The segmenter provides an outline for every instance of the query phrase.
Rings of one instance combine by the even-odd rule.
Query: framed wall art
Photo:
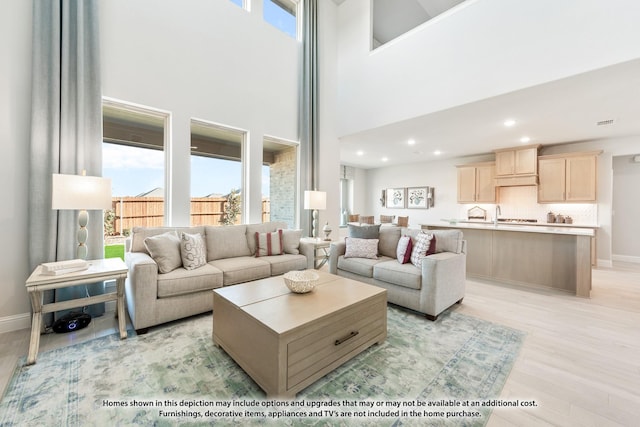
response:
[[[405,208],[405,188],[392,188],[386,190],[386,208]]]
[[[407,190],[407,208],[420,209],[428,209],[430,205],[430,191],[429,187],[408,187]]]

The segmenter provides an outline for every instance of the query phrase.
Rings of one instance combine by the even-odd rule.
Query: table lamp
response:
[[[304,191],[304,209],[312,209],[313,211],[312,215],[313,219],[312,224],[312,237],[317,238],[317,230],[318,214],[318,210],[322,210],[326,209],[326,192],[320,191]]]
[[[86,259],[88,251],[86,243],[88,235],[87,227],[88,221],[88,214],[87,210],[102,210],[111,209],[112,205],[111,186],[111,179],[92,176],[86,176],[84,170],[82,175],[53,174],[52,187],[52,209],[59,210],[79,210],[78,219],[79,229],[77,233],[78,246],[76,252],[77,259]]]

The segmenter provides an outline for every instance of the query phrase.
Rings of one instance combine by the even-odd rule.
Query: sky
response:
[[[112,179],[112,193],[114,197],[121,196],[135,196],[139,194],[148,192],[156,188],[164,188],[164,152],[159,150],[146,149],[116,144],[103,143],[103,176]],[[199,156],[191,156],[191,197],[203,197],[214,193],[226,195],[232,189],[241,189],[242,169],[240,162],[207,158]],[[263,166],[262,177],[262,194],[266,196],[269,192],[269,166]]]

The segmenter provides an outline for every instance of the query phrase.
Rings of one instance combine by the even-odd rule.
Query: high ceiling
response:
[[[548,145],[638,135],[640,152],[640,59],[616,65],[533,87],[358,133],[341,137],[341,150],[340,157],[343,164],[364,168],[372,168],[455,157],[489,153],[494,149],[518,146],[522,137],[526,136],[531,139],[525,143]],[[506,119],[514,119],[516,124],[508,128],[503,124]],[[408,145],[409,140],[415,141],[415,145]],[[439,156],[433,153],[440,150]]]

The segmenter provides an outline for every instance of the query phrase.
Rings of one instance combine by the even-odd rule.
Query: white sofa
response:
[[[422,231],[397,227],[381,227],[379,231],[378,259],[360,258],[345,258],[346,245],[344,241],[332,242],[329,263],[329,272],[385,288],[388,302],[423,313],[429,320],[436,320],[439,314],[456,303],[461,303],[465,295],[466,275],[466,243],[460,230],[428,230],[435,235],[435,254],[422,258],[421,269],[410,263],[401,264],[396,258],[396,251],[401,235],[409,235],[414,242],[416,235]]]
[[[133,327],[141,334],[149,327],[163,323],[212,310],[213,302],[212,289],[282,274],[292,270],[313,269],[314,249],[312,245],[300,242],[301,230],[286,230],[286,223],[278,222],[225,226],[206,226],[181,228],[171,227],[143,228],[134,226],[125,255],[125,260],[129,270],[125,286],[126,303]],[[206,265],[189,270],[181,266],[173,269],[164,267],[165,272],[160,272],[168,257],[156,249],[153,258],[144,240],[168,233],[201,234],[206,244]],[[256,257],[256,233],[270,233],[283,229],[284,254]],[[171,246],[167,252],[176,250]]]

